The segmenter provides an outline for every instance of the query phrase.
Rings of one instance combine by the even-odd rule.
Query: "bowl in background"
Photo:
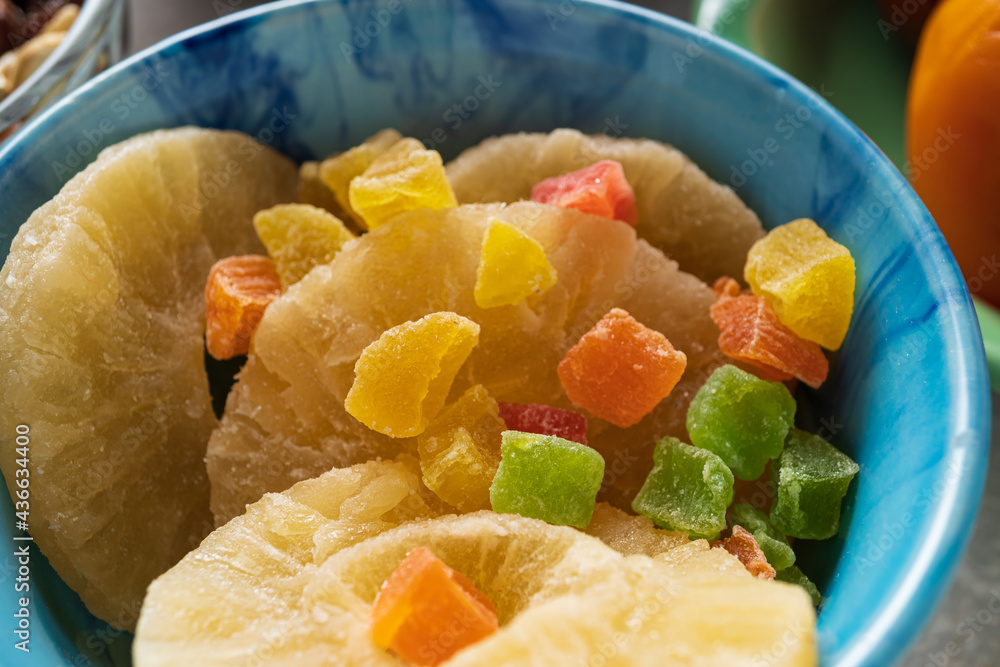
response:
[[[120,60],[122,54],[123,24],[125,0],[86,0],[81,7],[78,16],[60,43],[31,76],[0,101],[0,137],[8,130],[16,131],[16,125],[33,117],[82,83]]]
[[[379,0],[339,2],[287,0],[231,16],[182,34],[138,55],[84,85],[27,127],[0,151],[0,255],[5,256],[17,227],[101,149],[143,131],[191,124],[244,131],[301,161],[353,146],[377,130],[392,126],[440,151],[447,158],[493,134],[572,127],[586,132],[664,140],[686,152],[713,177],[732,186],[769,227],[800,217],[812,217],[852,251],[857,263],[856,313],[843,348],[832,357],[831,377],[821,391],[800,394],[800,426],[822,432],[862,466],[848,494],[839,536],[823,543],[801,544],[801,565],[826,594],[817,625],[822,664],[887,666],[902,656],[931,613],[960,557],[975,514],[985,474],[990,410],[982,344],[969,295],[939,230],[900,174],[867,137],[815,93],[780,70],[718,37],[656,13],[610,1],[454,0],[448,3],[400,2],[392,14]],[[34,633],[39,648],[32,660],[87,651],[90,662],[113,664],[107,653],[127,645],[127,637],[108,637],[52,572],[38,567]],[[113,104],[124,95],[136,100],[127,113],[115,114]],[[0,614],[13,612],[11,596],[0,596]],[[10,536],[11,508],[3,505],[0,514]]]

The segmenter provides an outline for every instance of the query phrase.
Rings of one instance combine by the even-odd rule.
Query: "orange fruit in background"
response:
[[[995,160],[1000,153],[1000,0],[946,0],[934,11],[922,35],[911,77],[907,110],[907,145],[911,181],[948,240],[972,293],[1000,307],[1000,168]]]

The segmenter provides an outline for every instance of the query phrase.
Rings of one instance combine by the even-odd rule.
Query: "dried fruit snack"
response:
[[[499,406],[499,415],[508,430],[556,436],[587,446],[587,433],[588,423],[586,417],[580,413],[544,405],[501,402]]]
[[[761,580],[773,580],[775,576],[775,569],[769,563],[765,555],[752,534],[741,526],[734,525],[729,537],[711,544],[712,548],[721,548],[737,557],[751,575]]]
[[[417,443],[423,480],[427,487],[445,502],[462,512],[489,508],[489,489],[500,461],[501,435],[506,428],[497,404],[482,385],[476,385],[468,390],[456,401],[443,409],[417,438]]]
[[[610,311],[568,351],[558,367],[559,378],[569,399],[593,414],[623,428],[636,424],[668,396],[679,381],[687,365],[687,355],[675,349],[664,335],[643,325],[621,308],[615,308]]]
[[[282,285],[285,289],[297,282],[317,265],[328,263],[344,245],[355,238],[339,219],[327,211],[307,204],[283,204],[258,212],[254,217],[254,228],[276,266]]]
[[[512,513],[558,525],[568,525],[583,529],[590,523],[605,467],[604,461],[600,454],[587,446],[557,437],[506,430],[502,437],[502,458],[490,490],[491,505],[496,512]]]
[[[612,641],[621,664],[684,663],[694,654],[707,664],[747,664],[779,643],[783,649],[773,662],[780,667],[815,665],[814,612],[806,594],[796,587],[757,580],[731,555],[702,541],[683,544],[651,558],[640,554],[627,558],[582,532],[518,516],[488,512],[436,518],[420,499],[418,477],[403,463],[372,462],[328,473],[278,494],[269,494],[211,536],[150,588],[134,642],[136,667],[160,667],[189,663],[210,667],[245,663],[266,658],[267,663],[399,665],[399,661],[374,643],[367,632],[372,605],[385,581],[414,548],[425,547],[462,574],[496,606],[499,631],[453,655],[448,666],[589,664],[605,658],[602,650]],[[367,539],[318,546],[358,529]],[[802,629],[789,636],[788,626]],[[637,620],[636,609],[648,610]]]
[[[732,473],[722,460],[710,451],[685,444],[675,438],[667,437],[658,443],[653,453],[654,467],[632,504],[632,509],[639,514],[650,518],[658,526],[671,530],[683,531],[694,537],[715,539],[726,526],[725,512],[732,499],[734,482]]]
[[[215,359],[224,360],[249,352],[252,336],[266,308],[281,292],[281,284],[273,262],[269,257],[257,255],[226,257],[212,265],[205,287],[206,319],[206,349]]]
[[[513,226],[495,219],[490,225],[483,240],[481,258],[477,268],[474,298],[477,306],[484,309],[518,304],[533,294],[544,292],[556,283],[557,273],[546,257],[544,250],[539,243]]]
[[[54,568],[94,614],[119,628],[131,629],[148,583],[176,562],[212,528],[206,505],[209,489],[203,462],[206,441],[216,424],[204,370],[205,286],[210,268],[219,258],[263,252],[250,226],[254,212],[296,198],[296,169],[289,160],[238,133],[186,128],[140,135],[106,150],[20,227],[0,276],[4,287],[0,295],[0,431],[14,434],[16,424],[31,425],[31,535]],[[0,466],[12,486],[15,475],[14,438],[4,438]],[[203,196],[232,162],[242,168],[215,197]]]
[[[789,432],[784,450],[776,461],[774,475],[778,485],[777,495],[769,517],[776,527],[792,537],[821,540],[833,537],[838,532],[842,500],[859,467],[854,461],[820,437],[794,428]]]
[[[627,181],[634,190],[637,215],[636,230],[639,236],[680,264],[681,268],[710,283],[722,275],[742,276],[747,251],[764,233],[758,218],[730,188],[712,180],[682,153],[671,146],[647,139],[613,138],[601,135],[588,136],[571,129],[557,129],[549,134],[529,133],[511,134],[486,140],[464,152],[446,166],[458,203],[511,202],[530,199],[533,187],[544,179],[586,168],[602,160],[612,160],[621,164]]]
[[[383,649],[390,649],[407,663],[435,667],[448,659],[457,652],[496,632],[498,624],[495,606],[466,577],[447,566],[427,547],[418,547],[410,551],[382,586],[372,605],[370,627],[373,641]]]
[[[740,526],[750,532],[764,554],[769,564],[779,571],[792,566],[795,561],[795,554],[786,536],[773,526],[766,513],[747,503],[738,503],[731,508],[729,522],[731,527]]]
[[[445,309],[476,322],[481,328],[479,341],[455,380],[449,400],[453,401],[474,384],[482,384],[496,401],[570,408],[555,369],[569,347],[612,307],[621,306],[688,354],[688,371],[671,393],[639,425],[623,430],[592,418],[587,441],[602,454],[617,477],[602,492],[604,498],[626,508],[652,466],[651,449],[662,433],[684,436],[686,404],[721,358],[717,345],[718,330],[708,317],[713,291],[644,242],[635,240],[633,229],[575,211],[526,202],[507,206],[482,205],[437,211],[417,210],[348,244],[330,264],[318,267],[269,306],[254,338],[254,349],[229,395],[227,409],[208,447],[213,510],[220,524],[268,491],[277,491],[333,467],[414,450],[416,442],[393,439],[371,430],[343,411],[343,402],[354,381],[354,366],[363,349],[392,327]],[[483,238],[494,218],[510,224],[540,243],[559,277],[553,288],[514,307],[479,309],[473,295]]]
[[[621,221],[634,226],[637,218],[634,191],[627,181],[621,164],[612,160],[602,160],[586,168],[566,174],[546,179],[536,184],[531,190],[531,200],[564,208],[572,208],[587,213]]]
[[[330,157],[320,163],[318,170],[320,179],[335,199],[340,208],[359,229],[363,230],[367,229],[364,219],[351,205],[349,197],[349,187],[352,180],[365,172],[375,160],[404,137],[394,129],[385,129],[366,139],[363,143],[344,152]],[[334,215],[338,212],[330,210]],[[315,203],[304,200],[308,203]]]
[[[781,322],[799,336],[831,350],[839,348],[847,332],[852,312],[855,281],[855,264],[848,249],[833,240],[812,220],[800,219],[773,229],[749,250],[744,274],[754,293],[769,300]]]
[[[796,410],[796,402],[783,384],[765,381],[729,364],[716,370],[697,393],[688,410],[687,426],[693,444],[713,452],[722,458],[737,477],[744,480],[751,480],[760,477],[767,462],[781,453]]]
[[[387,330],[374,342],[363,350],[355,366],[355,380],[344,402],[346,411],[373,430],[397,439],[419,435],[443,406],[458,371],[478,342],[480,327],[475,322],[451,312],[440,312],[428,315],[414,322],[407,322]]]

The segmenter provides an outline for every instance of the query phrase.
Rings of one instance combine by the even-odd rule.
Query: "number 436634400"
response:
[[[28,520],[30,490],[29,489],[29,480],[30,472],[28,467],[30,440],[30,428],[24,424],[19,424],[16,428],[16,442],[17,466],[15,474],[16,478],[15,504],[16,514],[20,522],[26,524]]]

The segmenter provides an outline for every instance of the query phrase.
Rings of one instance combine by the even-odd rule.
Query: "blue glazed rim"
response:
[[[701,29],[659,13],[613,0],[573,0],[573,4],[587,6],[590,11],[629,17],[644,26],[685,37],[753,77],[780,84],[793,103],[809,105],[820,119],[850,143],[872,174],[899,193],[901,207],[910,222],[909,240],[921,239],[915,250],[925,272],[935,278],[941,292],[959,296],[940,304],[949,317],[940,334],[953,359],[948,377],[954,414],[949,427],[949,439],[962,441],[956,447],[964,458],[961,475],[950,476],[938,504],[930,514],[931,538],[915,548],[915,565],[894,593],[876,623],[861,634],[853,645],[836,656],[837,667],[890,665],[901,659],[931,615],[958,564],[972,529],[984,484],[989,445],[990,407],[986,360],[973,304],[953,257],[933,219],[900,173],[865,134],[804,84],[750,52]],[[0,149],[0,173],[37,137],[44,134],[44,126],[60,116],[69,116],[73,105],[90,97],[96,87],[128,70],[139,70],[148,56],[184,50],[185,43],[240,22],[257,23],[269,15],[302,5],[317,4],[325,0],[286,0],[236,13],[183,32],[142,51],[91,80],[34,119]],[[346,5],[359,0],[343,0]]]

